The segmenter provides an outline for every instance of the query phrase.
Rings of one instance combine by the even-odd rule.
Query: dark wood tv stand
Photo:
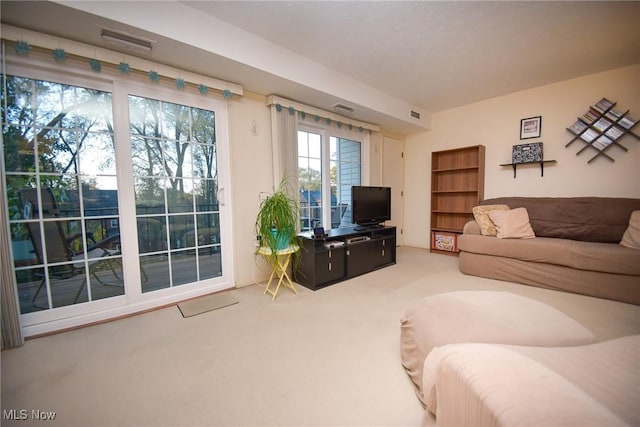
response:
[[[295,256],[293,271],[294,281],[310,289],[314,290],[346,280],[396,263],[396,227],[379,226],[365,227],[358,226],[328,230],[324,237],[314,237],[312,233],[303,233],[299,235],[301,239],[301,249]]]

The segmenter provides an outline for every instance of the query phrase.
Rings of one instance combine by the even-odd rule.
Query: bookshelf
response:
[[[480,203],[484,196],[484,181],[485,147],[481,145],[473,146],[433,152],[431,158],[431,216],[430,221],[431,241],[430,248],[431,252],[442,253],[454,255],[458,253],[457,242],[457,236],[462,233],[465,223],[473,218],[472,208]]]
[[[581,141],[584,145],[577,151],[576,156],[588,149],[597,151],[586,163],[590,163],[600,156],[607,158],[611,161],[616,161],[606,152],[611,146],[616,146],[626,152],[628,149],[619,142],[627,133],[640,141],[640,136],[633,132],[633,128],[638,124],[638,120],[634,120],[629,117],[629,110],[624,111],[616,109],[616,103],[604,98],[599,101],[590,107],[588,111],[580,117],[576,121],[572,126],[566,129],[574,136],[565,146],[566,148],[576,141]]]

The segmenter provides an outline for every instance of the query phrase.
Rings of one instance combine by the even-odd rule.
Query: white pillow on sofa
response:
[[[640,249],[640,211],[633,211],[630,217],[629,225],[624,234],[620,243],[623,246],[636,249]]]
[[[535,238],[535,235],[531,226],[528,214],[527,209],[522,207],[504,211],[496,210],[488,212],[489,217],[496,227],[497,233],[497,237],[502,239],[507,238]]]

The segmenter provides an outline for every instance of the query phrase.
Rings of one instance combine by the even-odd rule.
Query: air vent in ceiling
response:
[[[105,44],[143,53],[151,53],[154,42],[150,40],[134,36],[127,33],[112,30],[105,28],[101,28],[101,36]]]
[[[337,103],[332,106],[333,109],[342,113],[352,114],[354,112],[354,108],[343,104]]]
[[[411,110],[411,117],[418,119],[420,119],[420,113],[415,111]]]

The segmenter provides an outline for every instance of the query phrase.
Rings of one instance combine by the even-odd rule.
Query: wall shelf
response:
[[[510,166],[513,168],[514,176],[512,177],[516,178],[517,166],[530,165],[540,164],[541,174],[541,176],[544,176],[544,164],[550,164],[557,163],[557,161],[555,160],[544,160],[542,161],[537,162],[517,163],[512,163],[500,164],[500,166]]]
[[[620,144],[619,140],[628,134],[640,140],[640,136],[631,130],[639,123],[628,116],[629,110],[623,112],[613,109],[617,104],[603,97],[599,102],[594,105],[569,128],[566,129],[575,136],[564,146],[567,147],[577,140],[582,141],[585,145],[575,154],[578,155],[590,147],[598,152],[586,162],[590,163],[598,157],[603,156],[613,162],[613,158],[605,152],[612,146],[616,146],[626,152],[628,149]]]

